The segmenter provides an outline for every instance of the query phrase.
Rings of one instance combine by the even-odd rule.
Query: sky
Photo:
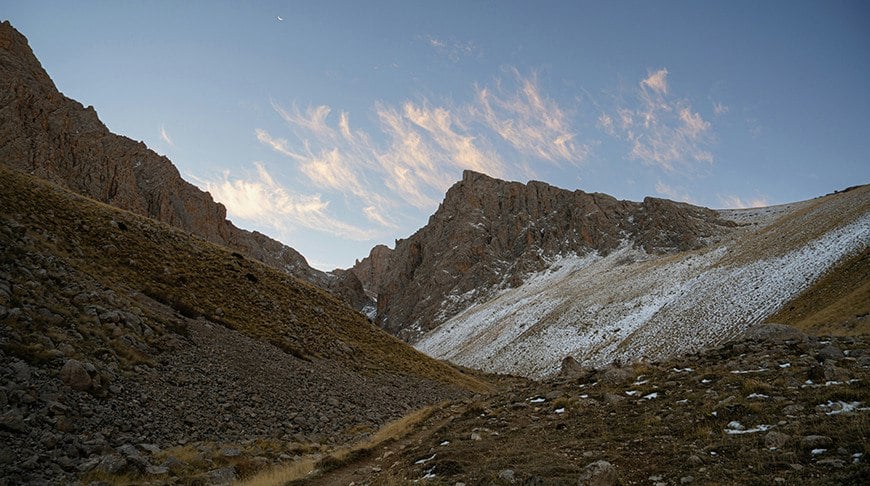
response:
[[[0,0],[0,16],[22,32],[60,91],[94,109],[111,131],[131,138],[170,158],[183,176],[225,205],[235,225],[267,234],[300,251],[318,269],[348,268],[378,243],[390,246],[424,226],[448,189],[469,169],[507,180],[539,180],[566,189],[605,193],[635,202],[651,195],[716,208],[766,206],[807,199],[870,181],[870,3],[863,1],[565,1],[451,1],[59,2]]]

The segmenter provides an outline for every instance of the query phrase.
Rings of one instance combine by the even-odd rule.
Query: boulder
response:
[[[615,467],[610,463],[604,460],[599,460],[586,466],[581,473],[578,479],[578,486],[613,486],[619,484],[618,478]]]
[[[87,391],[93,387],[93,382],[84,365],[79,361],[75,359],[68,359],[60,371],[60,377],[64,384],[76,390],[83,391]]]

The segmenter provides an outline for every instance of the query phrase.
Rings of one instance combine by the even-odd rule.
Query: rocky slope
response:
[[[0,162],[61,185],[86,196],[169,224],[230,248],[331,291],[359,310],[370,304],[354,274],[348,273],[339,276],[319,271],[309,266],[303,256],[293,249],[262,234],[239,229],[226,219],[226,208],[213,200],[209,194],[184,181],[170,160],[153,152],[142,143],[111,133],[100,121],[93,107],[85,107],[60,93],[31,50],[25,38],[6,21],[0,24]]]
[[[656,198],[647,198],[641,203],[617,200],[607,195],[563,190],[541,182],[520,183],[502,181],[467,170],[461,180],[448,191],[443,202],[427,224],[407,240],[398,240],[391,256],[384,249],[359,263],[354,270],[371,289],[376,289],[378,309],[377,321],[386,329],[412,342],[474,303],[485,301],[500,289],[519,286],[529,274],[546,269],[555,255],[607,255],[626,243],[649,254],[664,254],[697,249],[733,228],[735,223],[721,219],[717,213],[708,209]]]
[[[516,288],[502,290],[490,299],[476,303],[418,340],[416,347],[430,355],[488,371],[515,373],[531,377],[545,377],[556,373],[563,358],[569,356],[586,365],[600,366],[613,361],[631,362],[647,359],[659,359],[715,345],[756,323],[765,322],[773,315],[799,325],[803,315],[825,324],[814,330],[823,332],[837,326],[838,320],[847,321],[850,335],[870,332],[868,288],[862,256],[870,246],[870,185],[805,202],[768,208],[722,212],[722,216],[741,224],[703,247],[659,256],[627,243],[609,253],[557,256],[547,269],[531,276]],[[847,271],[842,267],[851,263],[860,265]]]
[[[484,388],[483,384],[431,359],[390,336],[326,292],[251,259],[166,225],[83,197],[0,164],[0,350],[0,484],[63,484],[80,477],[86,480],[177,482],[179,477],[209,483],[243,475],[329,443],[341,444],[415,408]]]

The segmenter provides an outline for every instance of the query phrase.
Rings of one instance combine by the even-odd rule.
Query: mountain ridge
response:
[[[380,250],[375,266],[371,256],[356,265],[354,270],[369,292],[377,294],[378,322],[385,328],[407,340],[413,341],[459,312],[471,300],[485,299],[491,290],[519,285],[525,276],[545,268],[550,257],[567,253],[612,252],[626,239],[646,251],[661,253],[700,248],[709,240],[737,225],[722,219],[713,210],[656,198],[647,198],[642,202],[620,201],[610,195],[563,190],[537,180],[526,184],[498,180],[467,169],[462,179],[448,190],[443,201],[424,227],[406,239],[398,240],[392,251]],[[374,291],[375,279],[368,273],[369,267],[382,268],[377,277],[380,286]]]
[[[870,245],[870,185],[808,201],[767,208],[719,211],[739,225],[702,248],[658,255],[627,244],[612,253],[566,254],[555,257],[547,268],[529,277],[518,287],[500,290],[490,299],[477,301],[415,342],[415,346],[428,354],[482,370],[541,378],[557,373],[564,358],[569,356],[584,366],[600,367],[612,362],[632,362],[661,359],[702,350],[718,344],[756,324],[764,323],[782,309],[801,308],[786,324],[799,324],[800,315],[814,315],[832,295],[843,307],[842,312],[830,309],[824,316],[849,321],[850,333],[866,333],[870,328],[866,272],[829,273],[842,262],[859,262]],[[828,332],[841,324],[831,320],[818,331]]]
[[[5,20],[0,25],[0,156],[0,162],[53,182],[100,201],[156,219],[198,235],[206,240],[226,246],[331,291],[357,310],[371,304],[354,275],[346,272],[336,275],[312,268],[298,251],[260,233],[239,229],[226,219],[226,208],[213,200],[210,194],[185,181],[169,159],[150,150],[144,143],[111,133],[99,119],[94,107],[87,107],[61,94],[32,51],[25,37]]]

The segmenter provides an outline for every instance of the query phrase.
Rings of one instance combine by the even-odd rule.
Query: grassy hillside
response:
[[[333,359],[364,373],[402,373],[478,390],[482,385],[448,366],[429,358],[370,324],[361,314],[354,312],[324,291],[259,263],[163,224],[82,197],[22,173],[0,166],[0,205],[4,214],[50,243],[56,256],[117,293],[140,293],[171,306],[184,316],[193,318],[201,316],[257,339],[264,340],[302,359]]]
[[[769,321],[789,324],[815,334],[854,335],[870,333],[870,248],[847,258],[831,269],[817,282],[783,306],[781,310],[769,318]]]

